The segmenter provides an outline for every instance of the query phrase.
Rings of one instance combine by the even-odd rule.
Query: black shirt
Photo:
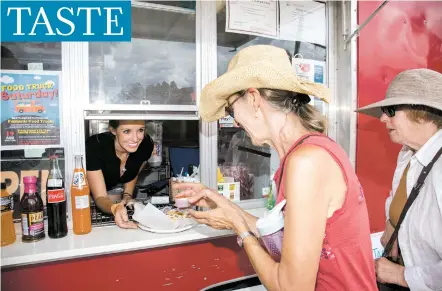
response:
[[[89,137],[86,142],[86,165],[87,171],[92,171],[101,170],[103,174],[107,190],[111,189],[118,184],[123,184],[131,181],[138,175],[141,165],[150,158],[153,150],[153,143],[150,137],[147,135],[140,144],[136,152],[130,153],[125,166],[126,170],[120,178],[120,159],[117,157],[115,149],[115,136],[109,132],[105,132]]]

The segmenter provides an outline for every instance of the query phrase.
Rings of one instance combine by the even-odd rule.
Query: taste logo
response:
[[[119,1],[21,1],[2,0],[1,11],[1,32],[0,37],[2,42],[32,42],[89,41],[131,41],[131,0]]]

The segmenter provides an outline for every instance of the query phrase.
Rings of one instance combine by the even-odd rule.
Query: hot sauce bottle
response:
[[[34,176],[27,176],[23,178],[23,182],[25,186],[24,194],[20,202],[21,210],[22,242],[33,242],[41,240],[45,238],[44,222],[43,207],[43,202],[40,196],[37,192],[37,186],[36,188],[37,178]]]

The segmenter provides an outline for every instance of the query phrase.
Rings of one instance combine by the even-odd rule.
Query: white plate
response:
[[[138,224],[139,228],[140,228],[143,230],[155,233],[160,233],[164,234],[173,233],[177,233],[185,231],[191,229],[191,228],[196,225],[189,225],[185,227],[181,228],[179,228],[171,230],[167,230],[153,229],[148,227],[141,224]]]

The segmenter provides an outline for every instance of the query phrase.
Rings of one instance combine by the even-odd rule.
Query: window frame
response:
[[[64,112],[64,132],[66,136],[65,145],[66,189],[69,189],[72,177],[73,159],[68,158],[76,154],[85,155],[85,130],[84,126],[85,120],[118,118],[123,119],[131,119],[136,118],[148,120],[199,120],[198,107],[201,91],[205,85],[217,78],[217,44],[216,1],[196,1],[195,13],[196,25],[196,105],[139,105],[135,106],[131,105],[103,104],[89,104],[89,50],[88,43],[82,42],[70,42],[62,43],[62,60],[63,76],[62,83],[66,100]],[[213,189],[217,189],[218,147],[218,122],[207,123],[200,120],[199,144],[200,156],[201,182]],[[188,13],[193,10],[189,9],[157,4],[132,1],[132,7],[170,11],[182,11]],[[331,70],[330,64],[332,55],[336,54],[327,43],[327,57],[326,64],[328,71],[326,77],[326,83],[333,89],[336,85],[335,76]],[[266,198],[259,198],[236,202],[244,209],[264,207],[266,202]],[[337,37],[329,34],[329,28],[333,23],[329,16],[330,4],[326,3],[327,18],[327,42]],[[329,106],[328,120],[334,124],[335,108],[332,102]],[[334,130],[328,135],[336,135]]]

